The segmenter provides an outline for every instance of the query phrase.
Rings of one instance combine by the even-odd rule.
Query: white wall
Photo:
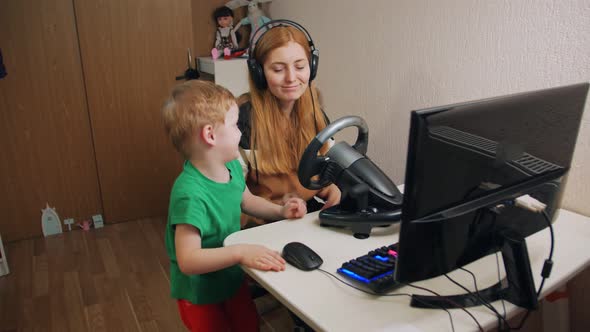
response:
[[[360,115],[367,121],[370,129],[370,144],[368,155],[397,183],[403,182],[410,110],[415,109],[581,82],[590,80],[590,0],[444,0],[274,0],[270,8],[270,17],[292,19],[302,24],[309,30],[320,53],[318,81],[324,96],[328,114],[333,119],[346,115]],[[590,114],[586,110],[563,203],[568,208],[590,216]]]

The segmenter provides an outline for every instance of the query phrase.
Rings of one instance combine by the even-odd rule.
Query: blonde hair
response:
[[[226,113],[236,102],[235,98],[231,92],[223,87],[207,81],[196,80],[192,80],[175,86],[171,92],[171,96],[165,103],[162,109],[163,120],[165,129],[175,148],[187,159],[191,157],[192,146],[189,142],[195,132],[208,124],[214,125],[224,123]]]
[[[285,122],[285,118],[280,110],[278,101],[268,88],[260,90],[249,75],[250,99],[252,109],[251,118],[252,126],[250,147],[255,155],[257,171],[262,174],[271,174],[288,173],[297,169],[302,154],[315,135],[327,125],[319,105],[317,91],[313,83],[295,103],[289,119]],[[253,56],[259,64],[263,65],[271,51],[284,46],[290,42],[294,42],[302,46],[309,62],[311,55],[309,43],[303,32],[293,27],[273,27],[261,37],[256,43]],[[328,147],[324,146],[320,153],[325,153]]]

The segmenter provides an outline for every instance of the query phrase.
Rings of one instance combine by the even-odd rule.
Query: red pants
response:
[[[185,326],[192,332],[227,331],[240,331],[253,332],[259,330],[259,320],[255,305],[251,298],[246,282],[244,282],[235,296],[221,303],[201,305],[197,305],[185,300],[178,300],[177,302],[181,318]]]

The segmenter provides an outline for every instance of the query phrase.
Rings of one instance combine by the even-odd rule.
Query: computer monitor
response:
[[[479,292],[483,299],[490,301],[504,299],[522,307],[533,309],[537,307],[537,298],[524,238],[548,226],[542,215],[512,205],[513,199],[527,194],[547,205],[546,212],[551,219],[560,202],[564,176],[569,171],[588,89],[588,83],[574,85],[415,111],[411,115],[401,227],[395,276],[397,281],[405,283],[418,281],[442,275],[490,254],[502,251],[507,280]],[[465,306],[481,304],[467,294],[453,297],[453,302]],[[430,303],[426,297],[412,305],[431,306],[434,301],[438,307],[453,307],[446,301],[432,298]]]

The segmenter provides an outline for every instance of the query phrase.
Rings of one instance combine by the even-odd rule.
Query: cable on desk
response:
[[[450,299],[446,296],[444,296],[436,292],[426,288],[410,284],[405,283],[401,283],[401,284],[428,292],[442,299],[468,314],[476,324],[477,325],[479,330],[483,332],[483,328],[476,318],[463,306]]]
[[[517,327],[511,327],[506,319],[506,310],[503,298],[502,300],[503,310],[503,315],[500,315],[495,308],[480,297],[475,275],[470,271],[464,268],[459,268],[472,276],[477,296],[484,304],[486,307],[495,312],[499,320],[505,324],[505,326],[500,325],[500,330],[520,330],[523,326],[530,314],[531,310],[529,308],[519,323]],[[539,298],[546,279],[549,277],[553,263],[552,259],[555,245],[554,230],[550,218],[546,212],[542,210],[542,214],[546,222],[550,232],[550,250],[548,258],[546,259],[541,273],[542,279],[537,291],[537,298]],[[498,253],[496,253],[496,259],[498,275],[498,281],[501,282],[500,273],[500,268],[499,264]],[[474,294],[445,274],[446,277],[454,283],[465,290],[473,296]]]
[[[443,275],[450,281],[467,292],[470,295],[478,300],[483,305],[495,314],[499,321],[500,330],[503,330],[503,326],[509,326],[508,321],[504,318],[506,317],[501,315],[490,303],[485,300],[480,296],[479,291],[475,282],[475,277],[470,271],[466,271],[471,274],[474,279],[475,288],[476,292],[474,293],[464,286],[450,277],[446,274]]]
[[[499,331],[505,331],[506,329],[510,329],[509,323],[506,319],[506,309],[503,298],[500,299],[503,307],[503,313],[501,316],[498,312],[491,304],[483,299],[479,294],[479,290],[477,285],[477,281],[475,275],[470,271],[462,267],[458,268],[470,274],[473,280],[474,286],[476,292],[475,293],[481,302],[489,309],[494,312],[498,319]],[[498,283],[501,283],[500,271],[498,257],[496,252],[496,258],[498,277]],[[447,275],[447,278],[458,285],[458,286],[463,288],[463,286],[449,277]],[[465,287],[465,289],[469,292]]]
[[[346,282],[335,275],[325,270],[318,268],[319,271],[334,278],[340,282],[350,287],[362,292],[370,295],[381,296],[388,296],[392,297],[401,296],[406,296],[412,298],[412,295],[408,293],[381,294],[370,292]],[[433,306],[443,310],[448,314],[450,321],[451,327],[453,332],[455,332],[454,324],[452,316],[449,310],[443,307]],[[416,300],[425,305],[433,307],[427,303],[420,300]]]
[[[551,220],[546,211],[542,211],[542,214],[547,224],[550,231],[550,238],[551,240],[549,257],[545,260],[543,268],[541,274],[542,278],[541,282],[537,291],[537,298],[539,298],[544,285],[545,281],[550,275],[553,264],[552,257],[553,257],[554,245],[555,241],[554,236],[554,230],[552,225]],[[531,310],[527,310],[526,314],[524,316],[518,326],[513,329],[518,330],[522,328],[526,320],[530,314]]]

